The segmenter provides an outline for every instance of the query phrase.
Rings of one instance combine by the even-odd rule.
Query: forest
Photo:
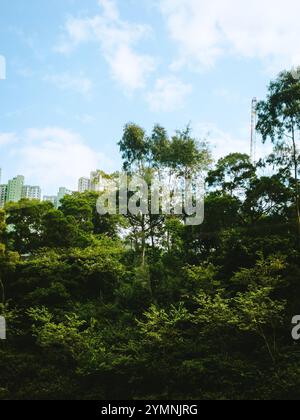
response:
[[[206,189],[204,222],[196,227],[185,224],[185,215],[98,215],[96,205],[98,195],[95,191],[65,196],[58,210],[49,202],[23,200],[17,203],[8,203],[0,213],[0,315],[5,316],[7,324],[7,340],[0,340],[0,400],[298,400],[300,396],[300,353],[298,344],[292,337],[292,318],[300,313],[300,196],[299,183],[300,83],[290,72],[283,72],[269,85],[266,99],[258,103],[257,130],[262,140],[273,144],[273,153],[254,163],[247,154],[233,153],[215,162],[208,141],[195,139],[189,127],[170,136],[162,126],[156,125],[149,134],[140,126],[130,122],[126,125],[119,145],[124,167],[129,174],[139,173],[146,177],[154,171],[178,175],[200,173],[205,176]]]

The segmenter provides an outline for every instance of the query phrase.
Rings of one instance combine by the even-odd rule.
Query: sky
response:
[[[44,195],[55,194],[60,186],[76,190],[78,178],[98,168],[110,172],[119,169],[121,164],[117,143],[121,138],[124,125],[129,122],[135,122],[149,131],[157,122],[166,127],[170,135],[190,123],[195,137],[209,140],[215,160],[232,152],[250,153],[250,115],[252,98],[265,99],[268,84],[280,71],[300,64],[300,2],[296,0],[254,0],[248,2],[234,0],[0,0],[0,79],[3,79],[3,63],[6,62],[6,80],[0,80],[0,166],[2,170],[2,182],[18,174],[24,175],[28,184],[41,186]],[[259,141],[257,154],[261,156],[271,150],[269,145],[262,146]]]

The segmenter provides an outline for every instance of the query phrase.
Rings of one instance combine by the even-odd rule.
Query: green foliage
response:
[[[101,216],[96,212],[96,203],[99,196],[96,192],[76,193],[63,199],[59,211],[50,204],[24,200],[0,210],[0,315],[6,317],[8,328],[8,341],[0,341],[0,399],[143,399],[254,400],[299,399],[300,381],[300,358],[297,346],[291,339],[291,318],[299,311],[300,279],[300,258],[298,236],[295,230],[295,184],[288,169],[273,156],[269,160],[274,166],[270,176],[261,176],[261,167],[268,162],[252,165],[248,156],[236,153],[222,158],[208,174],[204,224],[197,226],[185,226],[181,217]],[[127,124],[120,145],[125,169],[148,175],[156,170],[161,174],[190,175],[196,171],[203,171],[211,163],[207,145],[193,139],[189,128],[170,138],[164,128],[156,125],[149,137],[137,124]],[[272,98],[259,108],[261,113],[273,112],[274,116],[260,115],[260,122],[268,134],[282,140],[281,131],[291,129],[287,122],[291,116],[281,104],[269,110],[275,99],[298,101],[298,86],[285,77],[271,87]],[[293,115],[297,115],[297,107],[293,108]]]
[[[214,170],[210,171],[207,178],[207,182],[209,186],[217,187],[222,189],[222,191],[232,196],[235,193],[239,193],[243,190],[247,190],[250,181],[256,178],[255,167],[251,164],[249,156],[244,154],[235,153],[229,155],[226,157],[219,160]]]
[[[294,78],[290,72],[282,72],[275,81],[272,81],[269,86],[269,91],[266,101],[261,101],[258,105],[258,120],[257,129],[261,134],[264,142],[270,139],[274,145],[274,153],[270,156],[269,161],[279,166],[285,175],[285,181],[290,181],[294,197],[296,212],[296,218],[298,230],[298,241],[300,246],[300,191],[299,182],[300,164],[299,141],[298,132],[300,128],[300,84],[299,80]]]

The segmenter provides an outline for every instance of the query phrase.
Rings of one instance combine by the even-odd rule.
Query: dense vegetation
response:
[[[274,153],[254,166],[248,156],[237,153],[225,157],[213,166],[207,144],[194,141],[189,128],[170,138],[162,127],[156,126],[149,137],[139,125],[127,124],[120,146],[125,168],[129,173],[139,172],[145,176],[153,170],[178,174],[206,173],[205,222],[198,226],[185,226],[184,217],[170,216],[98,216],[96,209],[97,193],[89,192],[65,197],[58,211],[51,204],[24,200],[16,204],[10,203],[0,214],[0,313],[5,315],[8,323],[8,340],[0,342],[0,399],[9,399],[300,399],[300,351],[291,337],[291,318],[299,313],[300,267],[299,155],[297,146],[300,124],[300,84],[286,72],[270,85],[268,98],[259,104],[258,128],[264,139],[274,142]]]

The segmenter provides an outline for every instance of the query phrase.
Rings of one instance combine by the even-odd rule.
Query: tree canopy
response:
[[[97,213],[96,203],[101,193],[91,192],[66,196],[57,210],[49,203],[25,200],[7,205],[0,213],[0,314],[6,317],[8,327],[7,340],[0,342],[0,399],[81,399],[220,400],[299,399],[300,385],[300,354],[291,336],[291,318],[299,312],[300,279],[300,256],[298,228],[295,219],[299,198],[297,132],[300,125],[298,108],[299,84],[284,73],[270,87],[267,99],[259,104],[258,129],[266,141],[269,137],[274,143],[274,153],[263,162],[252,164],[248,155],[236,153],[225,156],[213,165],[208,145],[194,138],[189,127],[171,137],[162,126],[156,125],[150,134],[136,124],[126,124],[119,146],[124,166],[131,176],[137,172],[145,176],[155,171],[161,176],[200,173],[206,177],[205,216],[203,224],[192,227],[184,223],[184,217],[175,214],[159,215],[101,215]],[[295,139],[295,146],[289,149],[289,141]],[[296,172],[291,170],[288,162],[293,162]],[[262,173],[262,165],[271,170]]]

